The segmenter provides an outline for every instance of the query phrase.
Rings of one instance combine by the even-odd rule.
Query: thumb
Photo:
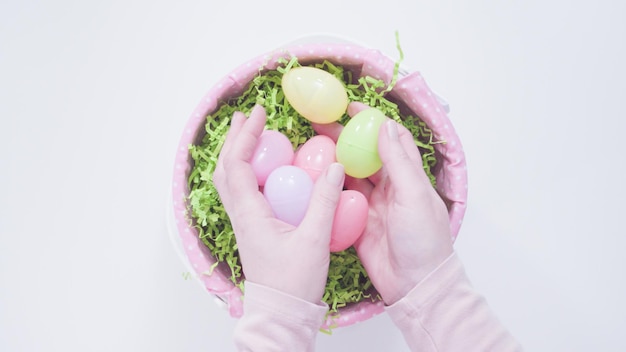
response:
[[[319,236],[323,236],[324,241],[330,242],[330,234],[336,208],[338,204],[343,187],[345,175],[343,165],[336,163],[332,163],[326,170],[316,181],[307,211],[300,225],[302,227],[315,227],[320,231],[311,232]]]

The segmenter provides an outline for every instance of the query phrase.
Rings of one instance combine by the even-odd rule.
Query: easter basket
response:
[[[459,139],[448,117],[448,107],[428,86],[419,72],[410,72],[402,68],[399,63],[377,50],[332,37],[313,37],[299,43],[289,44],[251,59],[233,70],[216,83],[201,100],[189,118],[181,136],[176,154],[171,189],[170,221],[172,230],[171,237],[182,259],[203,288],[227,308],[231,316],[240,317],[243,313],[243,277],[238,260],[234,235],[211,182],[212,171],[229,123],[227,116],[237,109],[248,113],[255,103],[263,103],[268,113],[268,127],[289,133],[290,140],[297,146],[307,140],[313,133],[304,118],[292,115],[288,119],[280,116],[286,107],[279,102],[285,97],[280,94],[280,75],[294,65],[313,66],[327,70],[343,80],[351,90],[350,100],[363,102],[372,106],[384,103],[387,113],[411,129],[422,152],[425,168],[434,186],[448,207],[452,238],[456,239],[465,212],[467,193],[467,177],[464,153]],[[347,326],[366,320],[384,311],[384,306],[363,269],[353,248],[332,255],[329,279],[324,299],[331,309],[322,329]]]

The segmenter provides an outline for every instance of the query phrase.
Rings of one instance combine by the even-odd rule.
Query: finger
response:
[[[416,146],[414,141],[413,136],[409,130],[404,126],[400,124],[395,124],[398,129],[398,137],[402,146],[410,160],[411,160],[421,167],[422,165],[422,161],[421,156],[419,150]],[[383,166],[383,167],[371,176],[370,175],[369,179],[374,185],[377,185],[388,177],[388,167]],[[384,133],[388,131],[383,132],[384,128],[382,125],[379,133]]]
[[[372,108],[371,107],[361,102],[354,101],[349,104],[347,110],[348,115],[351,117],[355,116],[355,115],[364,110],[368,109]]]
[[[345,180],[345,189],[355,190],[361,192],[369,201],[372,190],[373,192],[374,185],[369,179],[365,178],[356,178],[347,176]]]
[[[332,139],[336,142],[344,127],[344,126],[339,123],[321,124],[312,123],[312,127],[317,134],[326,135]],[[351,102],[348,106],[347,110],[348,116],[352,117],[362,111],[372,107],[360,102]]]
[[[231,120],[230,127],[227,133],[225,138],[224,143],[220,152],[220,157],[226,154],[232,145],[233,141],[245,123],[246,121],[246,117],[242,111],[236,111],[233,115]]]
[[[317,231],[307,231],[307,233],[312,233],[325,243],[330,244],[330,235],[335,212],[343,187],[344,179],[345,175],[343,166],[338,163],[333,163],[325,170],[324,177],[319,177],[316,181],[308,208],[299,228],[315,228]]]
[[[406,127],[401,124],[396,124],[399,134],[399,138],[401,145],[402,143],[403,148],[411,160],[417,164],[421,168],[422,166],[422,160],[420,152],[415,143],[414,137],[410,131]]]
[[[336,143],[344,127],[344,126],[339,123],[322,124],[312,123],[312,127],[316,133],[321,135],[325,135],[329,137]]]
[[[382,125],[379,135],[379,154],[385,169],[386,175],[398,189],[405,190],[399,194],[404,194],[405,191],[423,187],[429,183],[428,179],[422,167],[419,151],[414,143],[413,138],[407,129],[401,136],[402,126],[390,119]],[[416,178],[420,183],[415,185]]]
[[[219,153],[215,171],[213,177],[214,183],[218,184],[221,180],[223,175],[223,161],[231,147],[233,142],[246,120],[244,113],[237,110],[233,115],[230,126],[225,137],[224,142]]]
[[[254,192],[258,192],[258,186],[254,172],[249,162],[254,152],[259,137],[263,131],[265,125],[266,117],[264,108],[260,105],[256,105],[250,114],[250,116],[241,127],[234,139],[227,155],[225,156],[223,165],[229,191],[234,200],[244,200]]]
[[[237,137],[232,146],[232,157],[228,158],[246,162],[250,160],[254,152],[259,137],[264,129],[266,120],[266,114],[264,108],[260,105],[257,104],[252,110],[249,117],[237,133]]]
[[[213,183],[220,197],[221,202],[227,210],[230,209],[230,195],[226,186],[226,175],[223,164],[227,154],[233,142],[246,120],[245,115],[240,111],[234,113],[231,121],[231,125],[226,135],[222,148],[218,157],[217,163],[212,177]]]
[[[383,165],[380,169],[373,174],[367,178],[374,186],[380,183],[386,176],[386,169]]]

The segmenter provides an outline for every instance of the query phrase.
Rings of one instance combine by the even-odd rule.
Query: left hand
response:
[[[334,214],[344,182],[344,167],[336,163],[327,168],[324,174],[316,181],[307,212],[300,225],[296,227],[276,219],[269,205],[260,191],[252,168],[249,162],[253,154],[257,141],[265,126],[266,114],[263,106],[255,105],[248,119],[242,112],[235,112],[213,176],[213,180],[233,226],[244,274],[246,280],[269,287],[313,303],[319,303],[324,293],[330,260],[330,236]]]
[[[347,188],[360,191],[367,197],[369,205],[368,220],[363,234],[354,245],[359,257],[373,284],[387,305],[395,303],[432,272],[453,253],[448,214],[445,203],[432,186],[422,166],[421,156],[410,131],[403,126],[390,119],[379,130],[378,149],[383,165],[378,172],[366,179],[347,178],[346,183]],[[318,133],[327,135],[336,140],[343,129],[341,124],[313,125]],[[348,107],[348,114],[352,117],[369,106],[353,102]]]

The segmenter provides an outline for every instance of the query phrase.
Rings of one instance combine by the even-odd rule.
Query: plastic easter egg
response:
[[[313,67],[297,67],[291,69],[282,76],[282,88],[287,100],[299,114],[314,123],[327,124],[338,120],[345,113],[349,101],[345,87],[335,76],[324,70]]]
[[[341,193],[340,199],[336,209],[331,233],[330,252],[336,252],[343,251],[351,246],[356,242],[363,232],[367,223],[368,211],[368,202],[365,196],[360,192],[353,190],[346,190]]]
[[[256,147],[250,162],[256,177],[258,185],[264,186],[268,175],[277,168],[284,165],[290,165],[293,161],[294,155],[293,146],[287,137],[278,131],[272,130],[264,130],[258,139]]]
[[[292,165],[286,165],[275,169],[267,178],[263,192],[264,195],[272,209],[276,218],[292,225],[298,226],[304,217],[308,207],[313,187],[313,182],[309,175],[302,169]]]
[[[351,118],[342,131],[337,141],[336,154],[336,158],[338,162],[344,165],[346,174],[356,178],[365,178],[371,176],[383,166],[378,153],[378,137],[380,126],[387,118],[380,110],[372,108],[361,111]]]
[[[328,166],[336,161],[335,150],[336,149],[334,141],[330,137],[323,135],[316,135],[304,143],[296,152],[294,158],[293,165],[301,168],[307,172],[314,182],[319,176]]]

